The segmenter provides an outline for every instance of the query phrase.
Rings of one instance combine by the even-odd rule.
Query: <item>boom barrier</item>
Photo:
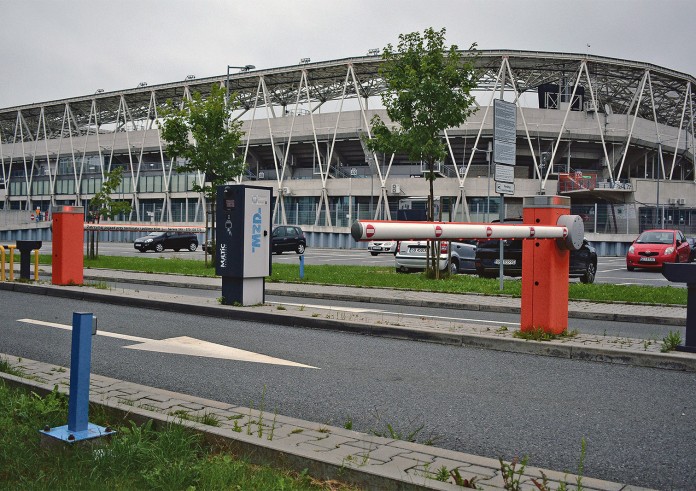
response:
[[[568,297],[569,251],[581,249],[584,237],[584,225],[580,216],[568,214],[570,209],[570,199],[566,197],[541,195],[524,198],[523,225],[454,222],[356,221],[351,228],[351,235],[357,241],[380,240],[419,240],[442,241],[461,239],[523,239],[521,331],[541,329],[548,333],[559,334],[568,328]]]

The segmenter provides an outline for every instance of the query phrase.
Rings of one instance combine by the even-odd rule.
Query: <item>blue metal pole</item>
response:
[[[90,375],[93,313],[73,312],[70,386],[68,416],[68,430],[73,432],[86,431],[88,426]]]
[[[300,271],[299,276],[300,274],[300,279],[304,279],[304,254],[303,254],[299,256],[300,266]]]

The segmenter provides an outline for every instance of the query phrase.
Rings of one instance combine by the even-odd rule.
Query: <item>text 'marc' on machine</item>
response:
[[[222,277],[222,295],[226,304],[254,305],[264,302],[265,277],[270,275],[271,263],[271,233],[272,189],[267,187],[231,184],[217,187],[216,204],[216,252],[215,257],[216,273]]]

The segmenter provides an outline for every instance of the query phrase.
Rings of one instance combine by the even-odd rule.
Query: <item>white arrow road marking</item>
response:
[[[208,342],[185,336],[158,340],[98,330],[97,335],[122,339],[139,343],[134,345],[124,346],[124,348],[173,354],[207,357],[249,362],[318,369],[317,367],[294,362],[232,347]],[[72,330],[72,326],[68,325],[31,319],[19,319],[18,322],[57,328],[68,330]]]

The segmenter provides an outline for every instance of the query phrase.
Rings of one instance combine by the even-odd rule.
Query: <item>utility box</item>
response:
[[[52,283],[58,285],[83,285],[84,260],[83,251],[84,229],[84,208],[75,206],[58,206],[53,213],[52,248]]]
[[[265,301],[265,277],[270,275],[271,267],[271,233],[272,189],[267,187],[243,185],[224,185],[217,188],[216,203],[216,250],[215,259],[216,273],[222,277],[222,295],[226,304],[256,305]]]

